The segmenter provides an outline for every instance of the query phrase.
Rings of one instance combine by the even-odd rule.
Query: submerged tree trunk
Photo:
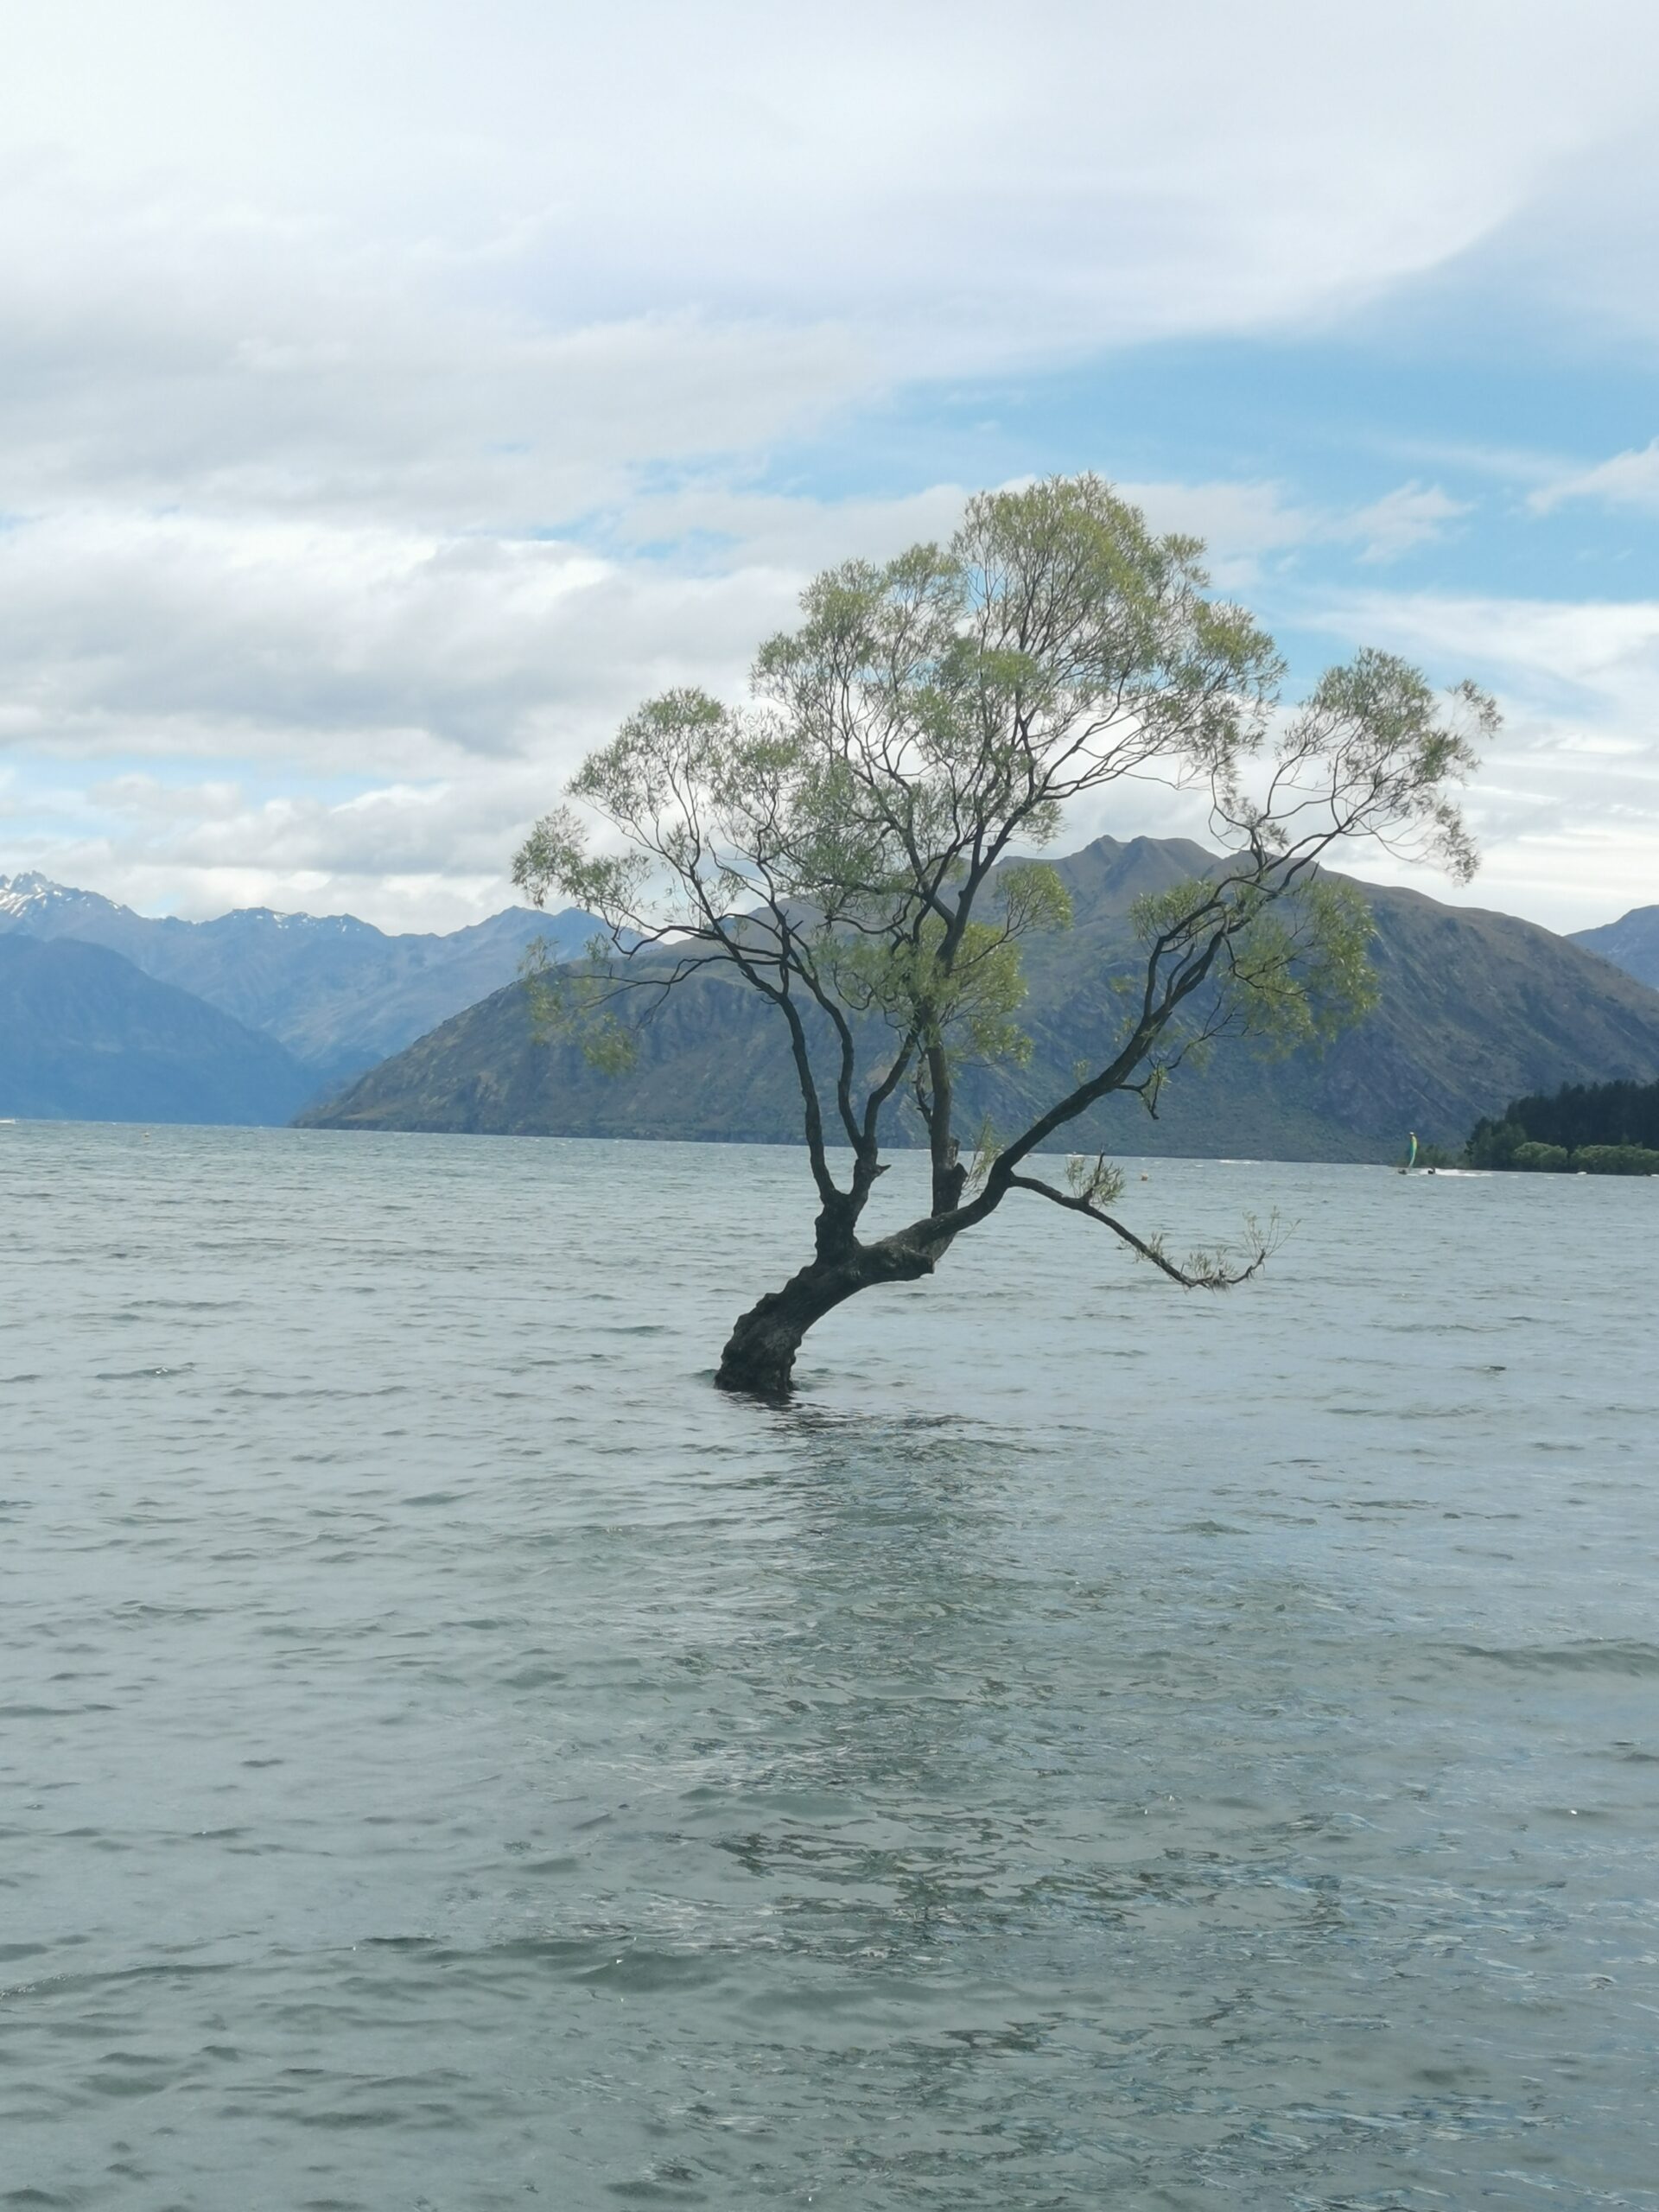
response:
[[[953,1238],[928,1221],[868,1245],[849,1240],[833,1257],[817,1256],[779,1290],[766,1295],[738,1320],[724,1348],[715,1378],[717,1386],[728,1391],[772,1399],[785,1398],[792,1389],[794,1360],[807,1332],[819,1319],[859,1292],[881,1283],[916,1280],[931,1272]]]
[[[738,1320],[724,1348],[715,1377],[717,1386],[730,1391],[779,1399],[790,1394],[795,1357],[809,1329],[826,1313],[867,1286],[862,1273],[847,1261],[826,1267],[817,1261],[802,1269],[779,1290],[765,1296]]]

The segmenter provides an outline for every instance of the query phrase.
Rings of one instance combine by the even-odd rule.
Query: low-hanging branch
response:
[[[1321,872],[1332,849],[1363,839],[1467,878],[1475,854],[1452,794],[1497,721],[1492,702],[1467,683],[1439,698],[1415,669],[1375,651],[1326,674],[1297,712],[1281,711],[1281,661],[1247,611],[1210,596],[1197,540],[1158,535],[1101,480],[1087,476],[972,499],[950,544],[828,571],[803,594],[801,626],[761,648],[744,706],[679,690],[647,702],[584,766],[518,853],[514,879],[539,906],[556,889],[599,916],[604,930],[582,966],[537,979],[542,1018],[571,1024],[596,1062],[626,1065],[643,1014],[711,968],[753,989],[785,1024],[818,1206],[812,1260],[737,1322],[716,1374],[723,1387],[774,1395],[789,1389],[798,1347],[817,1319],[868,1287],[919,1278],[1019,1191],[1093,1219],[1185,1287],[1224,1288],[1256,1273],[1278,1240],[1251,1225],[1245,1259],[1201,1252],[1183,1266],[1108,1210],[1122,1193],[1109,1162],[1075,1162],[1065,1191],[1027,1169],[1103,1099],[1128,1092],[1155,1114],[1163,1086],[1230,1035],[1281,1051],[1329,1039],[1373,1004],[1369,913],[1356,893]],[[963,1157],[956,1084],[964,1066],[1023,1064],[1021,942],[1071,921],[1065,885],[1039,859],[1072,804],[1130,778],[1206,793],[1217,856],[1212,868],[1136,905],[1140,966],[1117,981],[1120,1013],[1068,1090],[1014,1132]],[[887,1236],[862,1239],[858,1227],[883,1161],[884,1122],[901,1096],[918,1119],[931,1166],[928,1212]],[[825,1101],[852,1164],[837,1174],[825,1123]]]
[[[1191,1254],[1184,1266],[1170,1259],[1160,1237],[1143,1238],[1104,1209],[1122,1190],[1122,1173],[1098,1155],[1093,1163],[1075,1160],[1067,1165],[1075,1187],[1065,1192],[1039,1179],[1014,1173],[1009,1179],[1009,1188],[1027,1191],[1101,1224],[1166,1276],[1186,1288],[1228,1289],[1248,1280],[1260,1269],[1281,1240],[1282,1228],[1275,1214],[1264,1230],[1251,1216],[1245,1218],[1250,1258],[1239,1265],[1224,1247]]]

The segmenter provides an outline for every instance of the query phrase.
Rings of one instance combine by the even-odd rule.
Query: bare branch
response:
[[[1142,1258],[1185,1287],[1217,1290],[1233,1287],[1255,1275],[1282,1242],[1285,1233],[1275,1213],[1264,1234],[1251,1217],[1247,1217],[1253,1256],[1243,1266],[1230,1265],[1223,1249],[1191,1255],[1185,1268],[1170,1259],[1158,1238],[1143,1239],[1085,1195],[1064,1192],[1036,1178],[1016,1175],[1009,1179],[1010,1187],[1035,1192],[1063,1208],[1099,1223],[1132,1248]]]

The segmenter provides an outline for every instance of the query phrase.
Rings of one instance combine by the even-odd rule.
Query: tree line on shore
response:
[[[1513,1101],[1500,1116],[1479,1121],[1467,1142],[1466,1157],[1471,1166],[1507,1171],[1641,1175],[1659,1174],[1659,1080],[1644,1085],[1629,1080],[1602,1084],[1564,1085],[1554,1096],[1533,1096]]]

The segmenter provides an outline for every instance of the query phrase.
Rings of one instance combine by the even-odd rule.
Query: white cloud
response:
[[[1357,541],[1362,562],[1381,565],[1443,535],[1447,524],[1471,512],[1469,505],[1452,498],[1440,487],[1411,484],[1397,488],[1333,527],[1329,534]]]
[[[796,578],[760,569],[697,576],[645,560],[623,565],[563,543],[482,536],[438,537],[386,526],[141,517],[119,512],[65,514],[0,537],[0,625],[12,677],[0,744],[99,757],[132,751],[266,760],[320,770],[442,773],[467,754],[518,754],[557,745],[562,731],[583,738],[660,679],[731,681],[760,635],[791,608]]]
[[[1611,711],[1650,734],[1656,675],[1659,673],[1659,601],[1572,601],[1425,592],[1396,594],[1379,592],[1347,595],[1325,620],[1323,626],[1354,631],[1443,663],[1460,654],[1503,679],[1548,691],[1557,708],[1596,715]]]
[[[643,695],[676,681],[735,689],[758,639],[790,618],[801,575],[850,551],[880,553],[950,528],[963,494],[953,485],[896,500],[817,501],[715,484],[639,498],[618,516],[623,538],[709,541],[718,549],[701,567],[552,541],[423,536],[411,528],[268,516],[256,521],[77,512],[0,537],[0,621],[16,679],[0,741],[14,764],[36,764],[33,796],[12,777],[9,865],[31,864],[137,902],[207,913],[230,901],[359,912],[374,919],[469,918],[507,899],[506,856],[566,770]],[[1658,896],[1659,803],[1649,702],[1659,683],[1659,608],[1368,592],[1326,607],[1315,626],[1408,652],[1447,680],[1471,671],[1498,685],[1510,726],[1472,801],[1491,855],[1478,897],[1511,886],[1520,904],[1574,923],[1605,918],[1617,884],[1635,905]],[[1126,486],[1158,524],[1210,537],[1224,584],[1272,557],[1340,538],[1375,542],[1374,512],[1344,516],[1299,505],[1272,483]],[[1204,834],[1192,807],[1149,791],[1077,833]],[[97,770],[85,790],[44,789],[38,768],[51,760]],[[1593,846],[1576,906],[1562,888]]]
[[[1182,0],[1142,13],[1034,0],[1018,22],[982,2],[802,12],[714,1],[578,10],[531,0],[11,0],[0,97],[0,742],[11,768],[3,866],[29,856],[72,878],[200,910],[226,893],[402,911],[486,896],[519,828],[577,753],[640,695],[671,679],[729,686],[813,567],[948,530],[962,491],[951,481],[896,499],[756,490],[765,456],[916,379],[1042,367],[1144,340],[1301,327],[1474,253],[1587,175],[1598,149],[1653,118],[1659,19],[1631,0],[1584,0],[1567,40],[1545,0],[1401,1],[1387,24],[1310,0]],[[1441,531],[1460,511],[1438,487],[1411,484],[1344,518],[1264,480],[1130,485],[1159,526],[1198,529],[1229,589],[1308,545],[1343,543],[1381,562]],[[1599,230],[1611,266],[1637,232],[1659,161],[1639,151],[1624,200]]]
[[[181,269],[189,257],[190,213],[249,259],[293,244],[373,280],[387,257],[552,325],[582,325],[652,303],[699,304],[719,315],[863,319],[906,346],[960,347],[965,333],[997,354],[1175,329],[1254,326],[1440,263],[1499,226],[1575,153],[1651,116],[1656,28],[1629,0],[1583,0],[1568,40],[1545,0],[1468,0],[1456,11],[1403,0],[1388,22],[1305,0],[1266,0],[1246,12],[1214,0],[1185,0],[1142,14],[1034,0],[1017,24],[982,0],[895,10],[858,0],[826,15],[747,4],[549,9],[543,0],[409,0],[397,10],[346,0],[12,0],[0,120],[26,185],[60,201],[112,192],[131,208],[118,243]]]
[[[1659,512],[1659,437],[1644,448],[1624,451],[1595,466],[1578,471],[1562,472],[1529,494],[1529,505],[1536,512],[1548,512],[1565,503],[1580,499]]]
[[[389,928],[451,928],[480,919],[515,899],[506,868],[512,844],[550,797],[542,773],[524,765],[489,761],[455,779],[376,786],[345,798],[302,791],[274,795],[219,779],[196,784],[137,770],[103,780],[81,793],[35,793],[34,823],[13,841],[12,868],[36,867],[60,880],[88,884],[143,911],[172,911],[202,918],[241,905],[355,914]]]
[[[1205,539],[1214,578],[1223,588],[1243,588],[1258,576],[1264,556],[1322,544],[1354,545],[1362,562],[1381,565],[1443,535],[1448,524],[1471,510],[1439,488],[1411,482],[1358,509],[1343,512],[1294,498],[1280,483],[1248,481],[1126,484],[1121,487],[1160,529],[1190,531]]]
[[[206,0],[13,0],[0,102],[0,266],[9,332],[0,396],[0,478],[8,505],[81,497],[403,513],[448,529],[564,519],[654,458],[750,450],[906,377],[1033,362],[1149,337],[1268,327],[1320,315],[1460,256],[1545,193],[1562,161],[1653,108],[1659,22],[1633,6],[1587,4],[1569,48],[1541,60],[1547,7],[1396,8],[1383,41],[1367,18],[1313,5],[1177,5],[1137,19],[1075,4],[1033,7],[1013,38],[1003,10],[851,8],[815,17],[733,5],[575,11],[500,0],[467,9]]]
[[[1481,874],[1468,899],[1481,905],[1513,905],[1553,926],[1573,929],[1610,919],[1634,906],[1659,903],[1659,732],[1652,704],[1659,691],[1659,601],[1576,603],[1432,593],[1376,593],[1345,596],[1315,620],[1314,627],[1404,652],[1446,683],[1470,675],[1494,689],[1505,715],[1504,729],[1469,794],[1469,811],[1485,851]]]
[[[0,709],[0,751],[95,759],[133,753],[280,764],[290,769],[407,776],[449,774],[477,755],[564,763],[649,690],[692,680],[724,690],[739,681],[760,639],[791,619],[800,582],[816,569],[853,554],[880,556],[954,528],[966,493],[950,484],[898,499],[823,499],[750,491],[718,480],[625,499],[608,520],[606,552],[566,540],[490,533],[438,534],[397,519],[358,521],[289,509],[153,513],[128,505],[60,509],[0,534],[0,647],[10,680]],[[1156,526],[1203,535],[1222,586],[1247,582],[1264,556],[1325,538],[1373,536],[1375,523],[1299,506],[1272,483],[1125,484]]]

